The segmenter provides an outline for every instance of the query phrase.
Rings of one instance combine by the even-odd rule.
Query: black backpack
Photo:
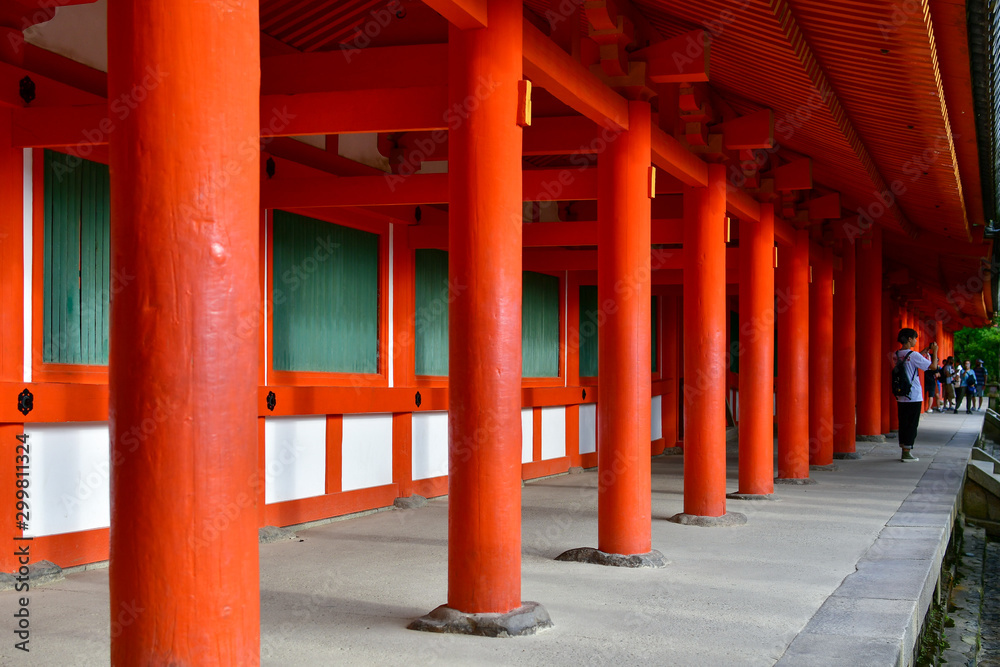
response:
[[[913,351],[911,350],[906,356],[901,358],[897,355],[896,362],[891,373],[891,382],[892,392],[894,396],[904,398],[909,396],[912,388],[912,383],[906,371],[906,362]]]

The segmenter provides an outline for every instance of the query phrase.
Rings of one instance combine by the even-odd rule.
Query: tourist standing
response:
[[[905,395],[898,393],[894,381],[894,391],[897,401],[899,432],[898,432],[899,444],[902,450],[901,462],[915,462],[920,459],[912,455],[911,451],[915,443],[922,401],[922,392],[920,380],[920,372],[937,366],[937,345],[934,341],[925,351],[917,352],[912,349],[916,344],[918,335],[913,328],[902,328],[897,337],[901,347],[895,352],[894,363],[904,374],[909,383],[909,390]],[[894,369],[894,376],[900,372]],[[924,355],[929,352],[930,357]]]

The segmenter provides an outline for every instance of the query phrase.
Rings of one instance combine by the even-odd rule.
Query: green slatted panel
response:
[[[110,186],[108,166],[46,150],[44,158],[44,199],[43,360],[48,363],[106,365],[108,360],[110,279]]]
[[[658,300],[656,296],[651,296],[651,371],[655,374],[658,370],[658,360],[657,356],[658,344]]]
[[[527,378],[548,377],[558,377],[559,371],[559,281],[558,277],[527,271],[523,271],[522,308],[522,375]]]
[[[598,298],[596,286],[580,285],[580,350],[580,377],[593,377],[598,375]],[[651,372],[658,372],[658,300],[657,296],[651,296]]]
[[[378,367],[379,235],[281,211],[274,211],[273,224],[273,301],[273,365],[276,370],[357,373],[377,373]]]
[[[579,289],[579,376],[584,377],[593,377],[598,375],[598,303],[597,286],[581,285]]]
[[[421,375],[444,376],[448,374],[449,354],[448,347],[449,315],[448,252],[436,249],[417,249],[415,255],[415,373]]]
[[[730,360],[730,370],[734,373],[739,373],[739,351],[740,347],[739,332],[739,315],[737,311],[730,311],[730,340],[729,344]]]

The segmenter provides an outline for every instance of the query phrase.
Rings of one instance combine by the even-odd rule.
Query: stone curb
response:
[[[845,578],[798,635],[791,642],[775,667],[820,664],[912,666],[922,625],[935,595],[943,560],[956,520],[965,473],[978,433],[961,429],[948,443],[940,447],[918,483],[859,562],[856,571]]]

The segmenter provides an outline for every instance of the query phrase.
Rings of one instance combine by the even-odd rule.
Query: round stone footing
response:
[[[606,553],[594,548],[585,547],[572,549],[562,553],[554,559],[560,561],[588,563],[615,567],[636,568],[662,568],[669,564],[660,551],[654,550],[644,554],[633,554],[629,555]]]
[[[463,634],[490,637],[510,637],[532,635],[554,626],[544,607],[536,602],[523,602],[521,607],[506,613],[464,613],[442,604],[428,614],[411,622],[407,629],[441,633]]]
[[[856,441],[863,442],[885,443],[885,436],[878,434],[876,435],[856,435]]]
[[[758,501],[775,501],[779,500],[772,495],[774,494],[754,494],[734,492],[726,495],[727,499],[735,500]]]
[[[414,494],[408,497],[397,497],[394,501],[394,507],[401,509],[413,509],[426,506],[427,502],[427,498],[418,494]]]
[[[888,440],[896,440],[898,437],[898,433],[895,431],[893,431],[883,435]]]
[[[834,452],[833,457],[837,460],[857,460],[862,459],[862,454],[858,452]]]
[[[677,514],[669,518],[668,521],[684,525],[703,527],[729,527],[743,525],[747,523],[747,516],[738,512],[727,512],[726,514],[717,517],[693,515],[682,513]]]
[[[834,464],[828,465],[809,465],[810,471],[829,471],[831,472],[839,470],[838,466]]]
[[[816,480],[809,478],[774,478],[774,484],[797,485],[807,485],[816,484]]]

